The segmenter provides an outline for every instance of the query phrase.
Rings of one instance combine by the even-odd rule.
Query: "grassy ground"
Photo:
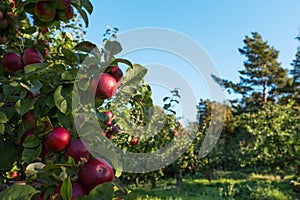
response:
[[[223,173],[223,175],[215,177],[216,179],[209,181],[202,177],[188,177],[184,178],[181,190],[176,188],[174,180],[159,180],[157,188],[151,189],[150,185],[145,185],[141,188],[138,189],[131,186],[132,191],[127,199],[134,200],[202,200],[236,199],[245,200],[249,199],[266,200],[284,200],[295,199],[295,195],[289,185],[289,179],[281,180],[277,177],[253,174],[248,175],[242,174],[235,178],[235,173]]]

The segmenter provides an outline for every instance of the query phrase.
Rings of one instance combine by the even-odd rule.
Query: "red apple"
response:
[[[109,73],[110,75],[114,77],[117,82],[121,81],[120,80],[122,81],[123,75],[123,73],[121,69],[117,66],[111,66]]]
[[[43,22],[48,22],[52,21],[55,17],[56,15],[56,11],[55,7],[51,3],[44,1],[39,1],[35,6],[35,13],[38,19],[42,21]]]
[[[23,54],[23,57],[22,57],[24,65],[32,64],[37,63],[42,63],[43,61],[43,57],[39,50],[33,48],[29,48],[25,50]]]
[[[64,154],[64,158],[67,160],[70,155],[74,160],[76,164],[77,163],[82,160],[80,159],[82,158],[88,160],[90,154],[88,150],[84,144],[81,140],[82,139],[73,139],[68,145],[66,149]]]
[[[4,55],[2,59],[2,63],[5,68],[5,70],[12,73],[17,71],[23,69],[23,66],[22,61],[20,55],[14,52],[9,52]]]
[[[111,126],[112,124],[113,116],[112,112],[108,111],[104,112],[104,113],[108,118],[109,119],[105,122],[107,126]]]
[[[40,40],[38,44],[45,46],[44,51],[45,52],[43,52],[45,56],[48,56],[49,54],[50,45],[48,41],[46,40]]]
[[[66,22],[73,18],[74,14],[74,10],[73,10],[72,6],[69,6],[67,9],[63,10],[61,10],[57,11],[57,15],[59,19],[65,22]]]
[[[58,128],[54,128],[48,135],[47,134],[44,141],[45,143],[45,147],[51,151],[53,152],[57,152],[61,151],[66,148],[70,140],[70,134],[68,130],[62,127],[56,127]]]
[[[119,133],[119,128],[115,126],[112,126],[112,132],[116,134]]]
[[[71,0],[55,0],[55,5],[57,10],[64,10],[71,6]]]
[[[16,5],[14,0],[9,0],[9,2],[11,3],[11,7],[13,10],[16,6]]]
[[[37,121],[37,120],[34,115],[34,114],[32,110],[28,112],[24,115],[24,118],[31,126],[36,127]]]
[[[4,30],[8,28],[8,20],[4,18],[5,19],[0,20],[0,30]]]
[[[94,91],[97,93],[95,93],[98,98],[103,99],[111,98],[116,92],[117,87],[117,83],[115,79],[110,75],[106,73],[102,73],[92,78],[90,84],[91,89],[94,93]]]
[[[131,142],[131,145],[136,145],[138,143],[139,139],[137,136],[134,136],[134,137]]]
[[[17,178],[18,177],[18,173],[16,172],[11,172],[10,176],[13,178]]]
[[[101,159],[97,159],[95,158],[90,160],[83,166],[82,166],[79,172],[79,182],[88,192],[92,190],[96,186],[105,182],[112,182],[114,178],[114,173],[112,167],[105,161]]]
[[[105,136],[110,140],[114,139],[113,138],[113,132],[111,131],[107,131]]]
[[[40,32],[43,34],[46,34],[48,32],[48,28],[40,28]]]
[[[85,189],[77,182],[72,182],[72,200],[74,200],[79,197],[86,195],[87,195],[87,193]]]
[[[21,140],[21,142],[19,143],[23,144],[27,137],[34,134],[34,129],[31,129],[27,131],[22,135]]]

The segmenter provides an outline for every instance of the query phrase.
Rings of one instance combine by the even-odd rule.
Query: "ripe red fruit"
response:
[[[1,10],[0,12],[0,20],[2,20],[4,16],[3,12]]]
[[[27,131],[22,135],[21,140],[21,144],[23,144],[27,137],[34,134],[34,129],[31,129]]]
[[[112,132],[117,134],[118,132],[119,134],[119,128],[115,126],[112,126]]]
[[[71,7],[71,0],[55,0],[55,6],[57,10],[64,10],[68,8],[70,5]]]
[[[95,158],[90,160],[82,167],[81,168],[79,174],[79,182],[88,192],[98,185],[103,183],[106,182],[112,182],[114,178],[114,174],[113,170],[109,164],[105,161],[101,159],[95,159]]]
[[[119,82],[121,80],[122,82],[123,74],[123,73],[121,69],[117,66],[111,66],[111,70],[110,68],[109,74],[114,77],[117,82]]]
[[[134,137],[131,142],[131,145],[136,145],[138,143],[139,139],[137,136],[134,136]]]
[[[48,135],[46,135],[44,142],[46,149],[48,149],[53,152],[57,152],[63,150],[68,144],[70,140],[70,134],[68,130],[62,127],[56,127],[58,128],[54,128]]]
[[[73,18],[74,14],[74,10],[73,10],[72,6],[70,6],[66,9],[65,10],[61,10],[57,11],[57,15],[59,19],[66,22]]]
[[[18,177],[18,173],[16,172],[11,172],[10,176],[13,178],[14,178]]]
[[[37,63],[42,63],[43,61],[43,57],[39,50],[33,48],[29,48],[25,50],[23,54],[23,57],[22,57],[24,65],[32,64]]]
[[[45,46],[43,54],[46,56],[50,55],[49,54],[50,45],[48,41],[46,40],[41,40],[40,39],[39,44]]]
[[[49,22],[53,20],[55,18],[56,14],[56,10],[54,6],[52,4],[45,1],[39,1],[35,6],[35,14],[39,20],[41,20],[43,22]]]
[[[32,110],[28,112],[24,115],[24,118],[31,126],[36,127],[37,121],[37,120],[34,115],[34,114]]]
[[[17,6],[16,5],[14,0],[9,0],[10,4],[11,4],[11,8],[13,9]]]
[[[103,99],[111,98],[116,92],[117,87],[117,83],[115,79],[110,75],[106,73],[102,73],[92,78],[90,84],[91,89],[94,93],[94,91],[97,93],[95,93],[98,98]]]
[[[70,155],[74,160],[76,164],[77,163],[83,158],[87,160],[88,160],[90,154],[88,150],[84,144],[80,139],[73,139],[68,145],[66,149],[64,154],[64,158],[67,160]]]
[[[46,34],[48,32],[48,28],[40,28],[40,32],[43,34]]]
[[[8,20],[7,19],[4,19],[0,20],[0,30],[6,30],[4,29],[8,28]]]
[[[111,126],[112,124],[113,116],[112,112],[108,111],[104,112],[104,113],[108,118],[109,119],[105,122],[107,126]]]
[[[4,55],[2,59],[2,63],[5,68],[5,70],[12,73],[17,71],[23,69],[23,66],[22,61],[20,55],[14,52],[9,52]]]
[[[105,136],[110,140],[114,139],[113,138],[113,132],[111,131],[107,131]]]
[[[72,200],[74,200],[79,197],[82,196],[87,195],[87,193],[85,189],[77,182],[72,182]]]

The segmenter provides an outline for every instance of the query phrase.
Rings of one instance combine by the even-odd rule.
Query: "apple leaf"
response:
[[[4,170],[4,171],[8,170],[12,167],[11,164],[13,162],[20,159],[21,157],[21,151],[14,146],[11,142],[8,142],[0,141],[0,158],[1,156],[0,163],[0,170]]]
[[[68,177],[65,179],[64,180],[62,184],[60,192],[63,200],[71,200],[72,198],[72,185],[70,177]]]
[[[121,90],[129,95],[135,92],[140,83],[143,79],[147,73],[147,69],[141,65],[135,64],[134,63],[133,68],[128,68],[124,77],[124,81],[123,79],[124,84],[121,86]]]
[[[33,186],[27,185],[12,185],[12,186],[6,189],[1,192],[0,193],[0,199],[7,200],[30,200],[34,195],[38,193],[39,192],[32,187]]]
[[[133,67],[133,65],[129,60],[125,59],[118,58],[114,60],[113,60],[111,64],[112,65],[117,65],[118,63],[122,63],[127,65],[131,67],[132,69]]]
[[[89,0],[82,0],[80,1],[82,6],[90,13],[88,14],[92,14],[93,10],[93,6]]]
[[[75,55],[77,54],[74,54],[71,50],[64,48],[63,47],[62,52],[64,55],[66,59],[67,60],[71,62],[77,62],[78,64],[79,58]]]
[[[93,189],[90,191],[88,196],[83,196],[77,199],[80,200],[100,200],[98,199],[105,200],[109,200],[113,199],[113,193],[114,191],[112,183],[104,183],[97,186]]]
[[[67,109],[67,102],[65,98],[63,97],[61,93],[62,89],[62,85],[60,86],[59,86],[56,90],[54,94],[54,102],[57,107],[62,113],[66,113]]]
[[[74,47],[74,50],[80,51],[93,54],[94,55],[98,58],[102,57],[99,55],[101,55],[99,50],[96,45],[88,41],[84,41],[79,43]]]
[[[25,173],[27,177],[32,177],[41,171],[45,166],[45,164],[40,162],[37,162],[29,164],[26,168]]]
[[[0,135],[3,135],[5,132],[5,125],[1,123],[0,126]]]
[[[25,74],[27,77],[31,75],[36,74],[39,72],[46,70],[49,65],[49,63],[37,63],[33,64],[30,64],[25,66],[24,68]]]
[[[38,147],[41,143],[42,141],[35,135],[31,135],[27,137],[22,145],[26,148],[34,148]]]
[[[85,23],[86,27],[88,27],[89,23],[88,17],[86,13],[76,2],[72,1],[72,4],[77,10],[80,14],[82,18]]]
[[[115,41],[106,40],[105,43],[105,47],[104,45],[105,50],[109,53],[110,56],[115,55],[121,52],[122,50],[121,44],[119,42]]]
[[[8,120],[7,116],[5,115],[6,114],[0,111],[0,123],[2,123],[2,124],[7,122]]]
[[[22,156],[22,160],[26,163],[30,163],[36,159],[41,153],[42,149],[42,145],[40,145],[36,148],[25,148],[23,151]]]
[[[24,98],[26,99],[21,99],[16,102],[15,108],[18,114],[20,114],[22,116],[29,111],[33,107],[35,102],[34,98]]]

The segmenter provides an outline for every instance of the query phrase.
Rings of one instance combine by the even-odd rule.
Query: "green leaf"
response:
[[[93,10],[93,6],[91,2],[88,0],[81,0],[81,5],[90,13],[88,14],[92,14]]]
[[[34,105],[35,101],[35,99],[33,98],[24,98],[26,99],[21,99],[16,102],[15,108],[18,114],[22,115],[22,116],[30,110],[31,110]]]
[[[31,135],[27,137],[22,145],[26,148],[34,148],[38,147],[41,143],[42,141],[35,135]]]
[[[0,124],[0,135],[3,135],[5,132],[5,124]]]
[[[40,93],[40,89],[41,89],[43,85],[42,84],[39,80],[32,80],[30,81],[31,87],[29,89],[30,92],[34,94],[38,94]]]
[[[31,75],[36,74],[42,71],[46,70],[49,65],[49,63],[36,63],[34,64],[26,65],[24,68],[25,74],[27,77]]]
[[[84,196],[77,199],[80,200],[100,200],[98,199],[105,200],[112,200],[113,198],[113,192],[114,192],[112,183],[104,183],[97,186],[93,189],[90,191],[88,196]]]
[[[27,177],[32,177],[34,176],[45,167],[45,164],[40,162],[37,162],[29,164],[26,168],[25,173]]]
[[[134,66],[133,64],[133,68],[128,68],[124,77],[124,81],[123,79],[124,84],[121,86],[121,90],[129,94],[130,94],[134,93],[136,89],[147,73],[147,69],[144,67],[140,65],[135,64]]]
[[[41,153],[42,149],[42,145],[39,145],[38,148],[25,148],[23,151],[22,156],[22,160],[26,163],[30,163],[36,159]]]
[[[25,33],[30,34],[30,35],[34,34],[37,30],[36,26],[31,26],[33,27],[29,27],[25,29]]]
[[[125,59],[118,58],[114,60],[113,61],[111,64],[112,65],[117,65],[118,63],[122,63],[127,65],[131,67],[132,69],[133,67],[133,65],[129,60]]]
[[[57,107],[62,113],[66,113],[67,107],[67,102],[64,97],[63,97],[61,93],[62,87],[63,86],[59,86],[56,90],[54,94],[54,102]]]
[[[60,192],[63,200],[71,200],[72,198],[72,186],[70,177],[69,177],[65,179],[64,180],[62,184]]]
[[[6,123],[8,120],[7,116],[5,115],[6,114],[0,111],[0,123]]]
[[[77,10],[80,14],[85,23],[86,27],[88,27],[89,23],[88,17],[85,11],[77,4],[72,1],[72,4]]]
[[[39,192],[32,187],[33,186],[27,185],[12,185],[12,186],[7,189],[6,189],[1,192],[0,193],[0,199],[5,200],[30,200],[34,195],[38,193]]]
[[[79,43],[74,47],[74,50],[80,51],[93,54],[94,55],[98,58],[102,57],[100,56],[100,52],[96,45],[88,41],[84,41]]]
[[[110,55],[115,55],[121,52],[122,50],[121,44],[119,42],[115,41],[106,40],[105,45],[104,47],[106,51],[108,51]]]
[[[76,54],[74,54],[71,50],[64,48],[63,47],[62,52],[67,60],[69,61],[78,63],[78,56],[77,58]]]
[[[0,170],[4,170],[4,171],[8,170],[12,167],[11,164],[13,162],[17,160],[20,160],[22,152],[18,149],[17,149],[15,145],[9,142],[0,141],[0,158],[1,156],[0,163]]]

